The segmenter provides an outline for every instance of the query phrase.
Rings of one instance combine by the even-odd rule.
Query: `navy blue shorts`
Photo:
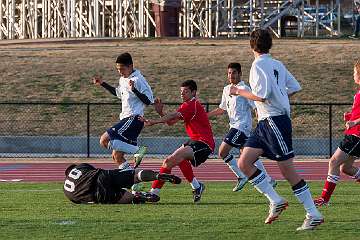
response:
[[[137,139],[142,129],[143,129],[144,123],[138,119],[138,115],[134,116],[132,116],[121,120],[115,125],[108,129],[107,132],[109,134],[110,140],[120,140],[129,144],[137,146]]]
[[[290,118],[286,115],[279,115],[281,116],[269,117],[258,122],[257,127],[253,131],[244,146],[244,147],[259,148],[263,150],[264,152],[262,156],[268,158],[272,160],[280,161],[287,160],[294,157],[294,152],[292,146],[292,127]]]
[[[248,138],[242,131],[234,128],[231,128],[223,140],[223,141],[233,147],[240,148],[238,149],[242,148]]]

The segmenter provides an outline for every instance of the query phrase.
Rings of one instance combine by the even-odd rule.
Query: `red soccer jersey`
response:
[[[180,113],[185,124],[185,129],[191,140],[205,142],[214,152],[215,144],[211,127],[207,114],[204,109],[200,102],[194,98],[189,101],[185,102],[176,111]]]
[[[348,117],[349,119],[346,121],[353,121],[360,118],[360,90],[355,94],[352,109]],[[355,125],[355,126],[347,130],[345,130],[345,135],[354,135],[360,137],[360,125]]]

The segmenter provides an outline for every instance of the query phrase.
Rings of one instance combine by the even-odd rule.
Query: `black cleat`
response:
[[[160,173],[157,175],[157,179],[160,180],[169,182],[175,184],[180,184],[182,180],[178,177],[174,175],[164,173]]]
[[[146,202],[150,202],[154,203],[160,201],[160,196],[157,195],[150,192],[146,192],[148,193],[145,193],[146,197]]]
[[[204,184],[200,182],[200,187],[196,189],[193,190],[193,199],[194,203],[198,203],[200,201],[202,194],[205,189],[205,185]]]
[[[133,198],[132,203],[135,204],[142,204],[146,202],[147,201],[147,197],[145,192],[137,192],[133,193]]]

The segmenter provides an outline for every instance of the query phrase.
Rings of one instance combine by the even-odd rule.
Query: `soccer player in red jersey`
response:
[[[160,99],[155,100],[155,108],[161,117],[156,120],[149,120],[142,118],[146,126],[162,123],[166,123],[171,126],[180,120],[184,120],[185,129],[190,139],[180,147],[172,154],[165,159],[160,169],[160,173],[171,173],[171,169],[176,166],[178,166],[190,184],[193,190],[193,200],[195,204],[200,201],[202,193],[205,189],[205,185],[197,180],[194,176],[192,166],[197,167],[206,161],[208,157],[214,150],[215,144],[210,123],[205,110],[198,99],[196,98],[197,86],[196,82],[192,80],[187,80],[181,84],[181,97],[183,101],[182,105],[175,112],[164,114],[163,109],[163,105]],[[164,181],[159,180],[155,180],[152,185],[150,192],[154,202],[160,201],[160,190],[164,184]]]
[[[327,179],[324,186],[322,193],[320,197],[314,200],[315,205],[320,206],[327,205],[340,178],[340,172],[348,175],[353,177],[357,182],[360,182],[360,168],[353,166],[355,159],[360,157],[360,88],[355,95],[353,104],[351,112],[345,113],[344,116],[345,125],[346,129],[344,133],[345,135],[343,139],[340,143],[338,148],[332,156],[329,162],[329,166]],[[360,59],[354,65],[354,80],[355,84],[360,85]]]

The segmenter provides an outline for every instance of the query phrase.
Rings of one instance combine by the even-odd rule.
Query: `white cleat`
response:
[[[283,199],[280,203],[270,203],[269,208],[269,214],[266,220],[265,219],[265,224],[270,224],[274,221],[278,219],[279,215],[288,207],[288,203],[287,201]]]
[[[296,229],[297,231],[310,230],[314,230],[315,228],[323,223],[324,223],[324,218],[322,216],[316,217],[311,216],[307,215],[301,227],[299,227]]]
[[[233,192],[236,192],[242,190],[244,186],[245,186],[248,181],[249,180],[245,177],[246,178],[238,178],[238,181],[236,185],[233,189]]]

